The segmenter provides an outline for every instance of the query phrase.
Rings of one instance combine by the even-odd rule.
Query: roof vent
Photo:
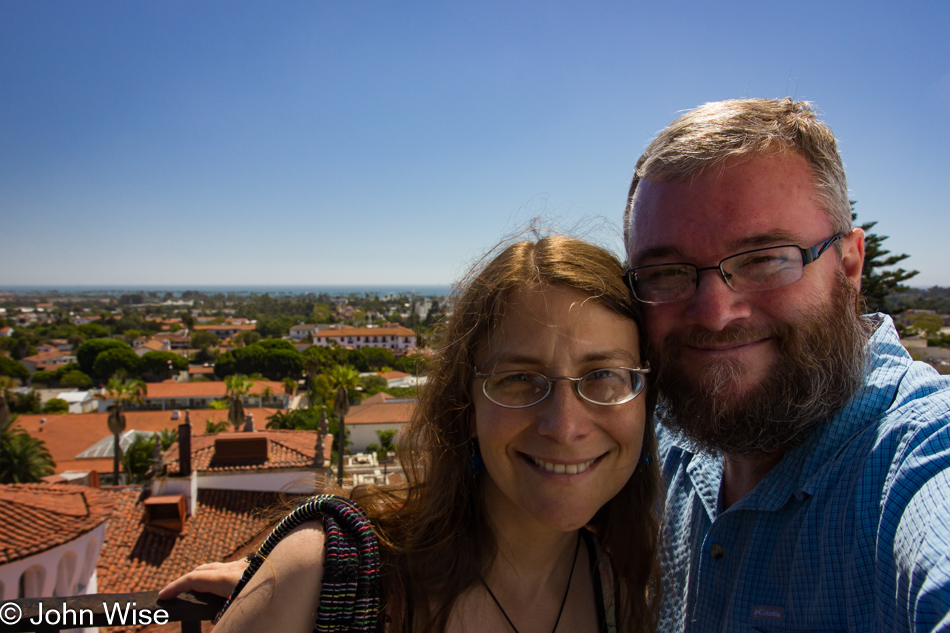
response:
[[[163,495],[150,497],[144,501],[146,524],[153,527],[159,527],[180,532],[184,527],[186,515],[186,497],[182,494],[177,495]]]
[[[176,410],[171,413],[171,419],[173,420],[177,420],[181,417],[180,411]]]
[[[216,464],[229,464],[251,462],[263,462],[267,460],[269,455],[269,440],[266,433],[221,433],[215,439],[215,452],[212,462]]]

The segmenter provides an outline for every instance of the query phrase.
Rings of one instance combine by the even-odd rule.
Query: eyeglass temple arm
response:
[[[844,237],[843,233],[832,237],[819,244],[809,248],[800,248],[804,265],[810,264],[819,258],[824,252],[838,241]]]

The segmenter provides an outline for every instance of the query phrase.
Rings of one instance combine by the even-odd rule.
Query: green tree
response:
[[[395,355],[388,349],[376,347],[365,347],[360,350],[366,360],[368,365],[372,371],[380,371],[383,366],[393,366],[396,361]]]
[[[152,455],[156,444],[156,440],[154,436],[148,439],[140,435],[136,435],[132,442],[127,447],[122,456],[122,465],[128,479],[128,483],[133,484],[143,483],[147,478]]]
[[[858,225],[865,233],[865,255],[862,272],[861,292],[868,312],[887,312],[886,300],[889,296],[909,289],[901,283],[919,274],[916,270],[908,271],[902,268],[890,268],[909,257],[907,254],[891,255],[889,250],[883,248],[882,244],[888,237],[875,234],[870,231],[877,223],[876,221]],[[852,219],[856,220],[857,214],[852,211]],[[856,201],[851,201],[853,210]]]
[[[915,316],[912,321],[912,325],[918,332],[922,332],[934,338],[943,326],[943,322],[940,316],[933,314],[924,313]]]
[[[140,357],[134,352],[130,346],[123,344],[123,347],[108,349],[100,353],[96,358],[93,364],[93,375],[100,379],[106,379],[118,373],[135,376],[140,375],[142,362]]]
[[[167,351],[152,351],[144,354],[141,358],[141,371],[146,378],[152,378],[156,380],[164,380],[172,377],[174,372],[187,371],[188,367],[188,361],[178,354]]]
[[[206,330],[200,330],[192,333],[190,339],[190,344],[193,349],[207,349],[216,346],[220,344],[220,339],[212,333]]]
[[[80,345],[76,352],[77,362],[81,371],[88,375],[94,375],[93,365],[99,354],[110,349],[118,349],[125,348],[132,349],[128,345],[119,341],[108,339],[91,339]]]
[[[169,429],[168,427],[159,431],[158,436],[161,449],[164,451],[171,447],[171,445],[178,441],[178,429],[176,428]]]
[[[227,431],[229,425],[227,421],[220,421],[216,422],[211,419],[206,420],[205,433],[209,435]]]
[[[292,398],[295,395],[298,384],[294,378],[288,376],[288,377],[283,378],[281,382],[283,391],[285,394]]]
[[[224,381],[226,388],[226,398],[228,402],[228,420],[233,426],[235,431],[239,431],[244,421],[245,415],[242,398],[247,395],[251,388],[253,383],[245,376],[240,374],[236,374],[227,377]]]
[[[364,376],[360,377],[360,382],[364,395],[374,395],[386,389],[387,385],[386,379],[378,375],[373,375],[369,376]]]
[[[342,486],[343,478],[343,456],[345,452],[345,415],[349,412],[350,402],[350,393],[355,391],[359,385],[359,373],[354,367],[348,365],[333,367],[326,375],[330,385],[334,391],[333,410],[339,421],[339,428],[340,432],[339,447],[338,484]]]
[[[4,356],[0,356],[0,375],[16,378],[25,381],[31,376],[26,366],[22,363],[16,360]]]
[[[69,412],[69,403],[65,400],[58,398],[51,398],[42,406],[42,413],[57,414],[64,414]]]
[[[123,409],[126,404],[133,404],[142,403],[147,393],[147,386],[145,382],[139,379],[131,379],[121,373],[110,378],[105,388],[105,397],[114,400],[113,404],[108,407],[109,413],[107,420],[109,431],[114,435],[113,450],[113,482],[116,486],[119,482],[120,446],[120,437],[126,427],[126,420]]]
[[[93,383],[92,379],[87,375],[81,371],[77,370],[72,370],[63,374],[59,381],[60,386],[78,389],[89,389]]]
[[[243,331],[234,336],[233,339],[234,344],[238,346],[245,346],[254,344],[261,341],[261,334],[255,331]]]
[[[5,424],[0,429],[0,483],[6,484],[19,483],[32,483],[41,481],[43,477],[51,475],[55,472],[55,463],[44,442],[29,435],[25,430],[11,428],[16,416],[9,416]],[[4,414],[0,413],[0,419]]]

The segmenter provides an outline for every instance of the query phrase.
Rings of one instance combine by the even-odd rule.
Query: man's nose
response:
[[[590,433],[593,425],[590,403],[582,399],[577,392],[575,382],[564,380],[560,380],[552,384],[552,391],[546,399],[537,406],[541,407],[539,411],[538,432],[542,435],[562,444],[569,444],[583,438]]]
[[[687,314],[694,323],[710,331],[720,331],[736,320],[751,317],[751,307],[744,294],[733,290],[725,281],[719,267],[701,268],[698,274],[696,293],[688,300]]]

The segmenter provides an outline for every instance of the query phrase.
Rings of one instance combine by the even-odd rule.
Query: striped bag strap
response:
[[[381,589],[380,582],[380,564],[378,543],[371,525],[361,508],[351,500],[336,495],[321,495],[308,500],[280,521],[255,554],[249,557],[249,565],[217,617],[217,621],[258,570],[277,544],[293,529],[306,521],[321,519],[325,530],[325,557],[320,600],[314,631],[320,633],[375,632],[380,614]]]

